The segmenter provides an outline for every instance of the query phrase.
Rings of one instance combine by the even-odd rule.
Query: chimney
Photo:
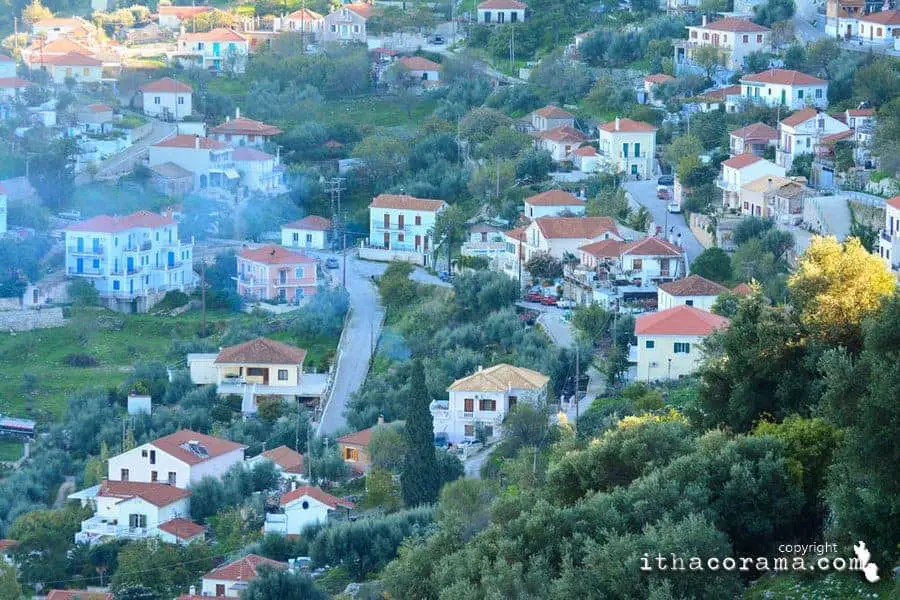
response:
[[[235,112],[235,119],[240,118],[240,108],[238,107],[236,107]]]
[[[615,131],[619,131],[620,127],[620,118],[617,116],[615,119],[615,126],[614,124]]]
[[[200,146],[200,136],[195,134],[195,144],[194,146],[196,150],[199,150]]]
[[[380,425],[384,425],[384,419],[383,415],[380,415],[379,414],[377,423],[380,427]]]
[[[771,191],[773,187],[773,181],[772,177],[768,177],[767,182],[768,186],[767,187],[768,191]]]
[[[707,16],[703,14],[702,19],[701,26],[704,27],[706,27],[707,23]]]

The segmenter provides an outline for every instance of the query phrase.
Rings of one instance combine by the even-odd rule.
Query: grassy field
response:
[[[144,186],[135,182],[124,179],[118,184],[113,184],[98,182],[91,183],[77,187],[68,208],[81,211],[82,218],[88,218],[101,214],[129,214],[138,210],[159,210],[173,201],[148,186]]]
[[[184,356],[171,356],[170,351],[173,340],[191,340],[199,328],[201,316],[199,311],[191,311],[177,317],[142,315],[124,315],[103,311],[102,323],[98,326],[97,315],[76,316],[66,327],[11,334],[0,334],[0,413],[28,417],[28,394],[31,395],[33,408],[31,416],[39,416],[42,410],[57,419],[63,415],[69,395],[83,390],[104,389],[122,384],[137,361],[157,361],[173,367],[184,367]],[[319,367],[336,349],[337,339],[301,340],[286,334],[279,334],[272,337],[306,348],[308,352],[307,364]],[[214,332],[209,339],[217,345],[230,322],[253,319],[248,315],[229,313],[207,313],[209,326]],[[68,366],[64,359],[71,354],[88,354],[98,361],[98,365],[84,368]]]
[[[900,598],[900,583],[896,583],[891,580],[890,569],[880,569],[881,581],[876,584],[871,584],[865,581],[861,573],[852,572],[830,573],[824,576],[804,577],[793,573],[761,578],[744,592],[743,600],[798,600],[805,598],[812,600],[846,600],[867,598],[878,599]]]
[[[4,461],[13,462],[22,457],[23,451],[23,444],[17,441],[2,439],[0,439],[0,461]]]

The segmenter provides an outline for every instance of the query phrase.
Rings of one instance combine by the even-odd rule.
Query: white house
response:
[[[205,70],[243,73],[249,51],[249,39],[234,30],[223,28],[217,28],[208,32],[194,33],[182,33],[177,39],[177,51],[170,53],[170,57],[188,65]]]
[[[144,114],[162,119],[179,121],[192,113],[192,96],[193,90],[190,85],[172,78],[165,77],[143,85],[139,88],[142,95],[142,105]]]
[[[900,196],[894,196],[886,201],[885,206],[885,225],[879,238],[879,244],[878,253],[884,260],[889,267],[895,271],[900,270]]]
[[[198,15],[213,10],[213,6],[184,6],[164,5],[160,4],[157,8],[159,27],[178,31],[186,21],[189,21]]]
[[[65,271],[68,277],[85,279],[93,284],[106,304],[111,308],[119,310],[145,312],[152,304],[148,297],[158,298],[171,290],[186,290],[194,286],[193,261],[193,243],[186,243],[179,240],[177,223],[174,219],[146,211],[141,211],[119,218],[103,215],[68,226],[65,230]]]
[[[436,82],[440,80],[441,65],[425,58],[418,56],[409,56],[400,58],[397,62],[404,67],[412,78],[425,82]]]
[[[554,105],[548,105],[540,109],[533,111],[531,115],[531,127],[536,131],[545,131],[561,127],[575,128],[575,115]]]
[[[760,73],[747,75],[740,79],[740,84],[743,90],[743,96],[750,101],[763,103],[769,106],[775,106],[782,105],[794,110],[812,106],[820,108],[826,108],[828,104],[827,90],[829,82],[798,71],[783,69],[770,69]]]
[[[701,47],[714,47],[718,52],[722,66],[731,71],[742,69],[745,65],[747,56],[754,52],[771,52],[771,32],[769,28],[757,24],[746,18],[728,17],[709,23],[704,15],[700,26],[687,26],[688,38],[686,42],[682,42],[679,47],[683,49],[684,57],[692,63],[694,52]],[[676,56],[676,63],[681,62],[681,56]]]
[[[367,39],[366,27],[368,19],[375,15],[376,11],[373,5],[366,3],[351,3],[341,5],[324,17],[322,38],[326,42],[357,42],[365,44]]]
[[[754,154],[758,156],[763,156],[769,146],[773,148],[777,145],[778,137],[778,133],[776,129],[760,121],[733,131],[729,135],[729,149],[732,156],[748,153]]]
[[[842,139],[852,137],[852,132],[847,125],[824,112],[813,108],[806,108],[790,115],[779,123],[779,140],[776,152],[776,163],[785,169],[790,169],[794,159],[803,154],[815,154],[821,146]]]
[[[32,23],[31,28],[32,37],[40,38],[51,41],[61,37],[80,37],[95,33],[96,29],[94,25],[80,17],[51,17]]]
[[[259,464],[266,462],[273,464],[280,477],[288,481],[305,482],[307,481],[304,458],[302,454],[284,445],[272,449],[264,451],[260,454],[249,459],[245,463],[249,469]]]
[[[705,310],[682,304],[659,312],[642,314],[637,317],[635,325],[635,334],[637,341],[637,364],[636,379],[642,381],[651,381],[677,379],[692,374],[703,360],[703,353],[700,346],[704,339],[714,331],[728,326],[729,320]]]
[[[234,149],[228,144],[211,138],[194,135],[177,135],[149,146],[149,166],[152,167],[170,162],[193,173],[195,190],[210,188],[235,189],[240,178],[240,174],[236,168],[233,155]]]
[[[598,150],[607,168],[614,173],[622,173],[627,179],[638,180],[649,179],[654,175],[653,167],[656,145],[656,134],[657,128],[647,123],[616,117],[614,121],[609,122],[600,126],[599,131]]]
[[[630,279],[640,278],[642,285],[652,282],[667,281],[683,275],[683,251],[677,246],[665,240],[655,237],[646,237],[625,245],[620,249],[619,263],[622,273]]]
[[[317,38],[322,34],[324,26],[324,18],[321,14],[306,8],[302,8],[289,14],[282,18],[276,18],[273,27],[275,31],[286,31],[307,34],[309,34]]]
[[[316,215],[310,215],[299,220],[281,226],[281,244],[286,247],[298,248],[325,249],[328,245],[329,234],[332,228],[332,220]]]
[[[723,205],[726,209],[735,210],[740,209],[740,193],[743,185],[762,176],[776,176],[783,177],[785,173],[785,168],[754,154],[746,153],[732,157],[722,163],[722,173],[715,183],[723,191]]]
[[[477,5],[477,23],[487,25],[524,22],[526,17],[527,5],[516,0],[487,0]]]
[[[535,148],[542,149],[549,151],[553,160],[558,162],[571,159],[571,155],[580,145],[589,140],[586,135],[570,126],[566,125],[545,130],[538,131],[533,134]]]
[[[457,444],[464,440],[471,440],[482,435],[488,440],[498,439],[502,434],[502,422],[516,404],[522,402],[538,407],[546,402],[548,377],[536,371],[506,364],[499,364],[485,369],[480,368],[473,374],[455,381],[447,390],[449,397],[447,401],[437,400],[431,402],[430,409],[432,414],[435,434],[444,436],[449,443]]]
[[[284,132],[278,128],[268,124],[241,116],[240,108],[235,108],[235,118],[226,117],[226,121],[210,129],[210,137],[217,140],[231,145],[236,148],[247,146],[264,149],[274,137]]]
[[[862,15],[858,17],[858,37],[864,41],[875,44],[888,44],[892,47],[894,46],[896,39],[900,38],[900,10],[886,10],[878,12],[873,12],[867,15]]]
[[[281,193],[287,191],[283,177],[284,170],[280,163],[279,158],[273,155],[251,147],[238,147],[233,150],[232,155],[236,169],[241,176],[241,184],[252,191],[273,194]]]
[[[531,222],[525,229],[524,250],[524,261],[526,262],[537,253],[547,253],[561,260],[566,254],[577,256],[578,248],[591,242],[610,239],[623,241],[614,221],[611,217],[540,217]]]
[[[796,219],[803,213],[803,198],[809,195],[805,177],[794,177],[790,178],[771,175],[763,176],[744,184],[741,189],[740,202],[742,214],[766,217]]]
[[[197,541],[203,541],[205,538],[206,528],[188,519],[181,517],[176,517],[158,525],[158,534],[161,540],[167,543],[185,545]]]
[[[237,560],[217,568],[205,574],[202,579],[201,595],[234,598],[239,597],[249,584],[259,576],[258,568],[263,565],[273,569],[288,569],[288,564],[253,554],[249,554]]]
[[[585,201],[565,191],[558,189],[554,189],[528,197],[524,201],[524,215],[531,219],[548,216],[558,216],[565,214],[569,216],[584,215],[585,211]]]
[[[713,305],[720,294],[729,291],[727,287],[697,275],[691,275],[684,278],[662,284],[657,289],[657,310],[662,311],[682,305],[690,306],[704,310],[710,311]]]
[[[275,533],[283,535],[300,535],[306,526],[327,522],[329,514],[341,509],[349,510],[355,508],[353,503],[331,495],[317,487],[309,486],[303,486],[282,494],[280,501],[281,512],[267,514],[264,529],[264,533]]]
[[[80,84],[92,84],[99,83],[103,80],[102,61],[89,55],[72,52],[67,54],[56,56],[45,56],[40,67],[47,72],[51,81],[58,85],[64,85],[68,78]]]
[[[369,204],[370,224],[369,246],[387,250],[411,253],[427,257],[434,249],[433,230],[437,215],[448,206],[443,200],[423,199],[406,195],[380,194]]]

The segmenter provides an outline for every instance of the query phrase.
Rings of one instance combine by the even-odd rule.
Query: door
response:
[[[77,258],[76,261],[76,273],[80,273],[79,274],[83,273],[83,259],[81,258]]]
[[[786,104],[786,92],[785,90],[781,90],[781,104],[784,105]]]
[[[84,239],[82,238],[77,238],[76,244],[76,248],[78,252],[83,252],[84,250]]]
[[[213,46],[213,55],[217,57],[220,56],[220,52],[221,48],[220,47],[220,43],[214,41]]]
[[[515,405],[516,405],[517,401],[517,397],[515,396],[511,396],[510,395],[508,405],[509,403],[509,410],[512,410]]]
[[[134,258],[132,257],[128,257],[127,260],[127,272],[130,273],[134,272]]]
[[[398,229],[403,230],[404,228],[404,223],[405,219],[403,214],[399,214],[401,215],[398,215]]]
[[[385,234],[384,232],[384,241],[383,246],[386,250],[390,248],[390,234],[386,232]]]
[[[134,279],[132,278],[133,279],[129,279],[129,294],[133,294],[134,292]]]
[[[167,263],[169,267],[173,267],[175,264],[175,256],[174,252],[169,251],[167,257]]]

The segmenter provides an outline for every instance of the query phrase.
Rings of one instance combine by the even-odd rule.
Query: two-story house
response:
[[[142,98],[143,114],[165,120],[180,120],[192,113],[192,97],[193,89],[189,84],[167,77],[143,85],[139,88]]]
[[[558,189],[554,189],[528,197],[524,201],[524,215],[531,219],[548,216],[556,216],[565,215],[570,216],[585,215],[585,201],[565,191]]]
[[[198,33],[182,33],[177,39],[177,50],[169,55],[174,58],[191,66],[205,70],[238,73],[244,72],[249,51],[249,39],[234,30],[225,28],[216,28],[210,31]]]
[[[798,220],[803,211],[803,199],[810,195],[811,191],[806,185],[806,179],[802,177],[781,177],[767,174],[743,185],[741,190],[740,201],[742,214],[749,215],[782,219]]]
[[[269,145],[273,137],[284,133],[278,128],[268,124],[241,116],[240,108],[235,108],[235,118],[226,117],[226,121],[214,127],[210,131],[209,137],[228,144],[236,148],[246,146],[262,149]]]
[[[487,0],[477,5],[477,22],[480,24],[489,25],[511,23],[524,22],[526,17],[527,5],[517,0]]]
[[[764,103],[769,106],[785,106],[794,110],[801,109],[811,106],[821,108],[826,108],[828,104],[828,82],[799,71],[784,69],[770,69],[763,72],[744,76],[739,80],[743,91],[743,97],[752,102]]]
[[[676,43],[676,65],[693,62],[693,56],[697,49],[707,47],[715,48],[718,52],[722,66],[730,71],[736,71],[745,67],[747,56],[754,52],[771,52],[771,30],[744,18],[728,17],[710,22],[703,16],[700,26],[687,26],[688,38],[686,42]]]
[[[567,255],[576,256],[579,248],[591,242],[610,239],[624,241],[614,221],[611,217],[540,217],[532,221],[525,229],[525,238],[523,244],[525,263],[538,253],[547,253],[559,259]]]
[[[376,425],[351,433],[341,436],[337,440],[341,455],[352,471],[357,474],[365,474],[371,466],[371,457],[369,451],[369,445],[372,439],[373,433],[380,429],[387,427],[398,428],[404,426],[405,422],[397,421],[386,423],[383,416],[379,416]]]
[[[682,275],[684,258],[682,249],[668,241],[655,237],[646,237],[627,244],[620,249],[619,264],[622,274],[631,279],[640,279],[642,285],[672,280]]]
[[[251,147],[242,146],[234,149],[232,155],[236,169],[241,177],[241,185],[254,192],[260,192],[266,194],[275,194],[282,193],[287,191],[284,179],[284,169],[280,163],[280,158],[276,156]]]
[[[286,247],[295,248],[325,249],[328,245],[331,230],[333,226],[331,220],[317,215],[311,215],[281,226],[281,244]]]
[[[694,372],[703,360],[701,345],[704,339],[716,330],[727,327],[729,323],[728,319],[699,308],[683,304],[659,312],[642,314],[637,317],[635,325],[635,334],[637,341],[637,362],[636,379],[640,381],[652,381],[678,379]]]
[[[626,178],[632,180],[643,180],[653,177],[653,164],[656,147],[656,127],[647,123],[630,119],[616,117],[615,120],[602,125],[599,129],[598,150],[608,169],[615,173],[621,173]]]
[[[127,312],[144,312],[168,291],[189,289],[195,284],[192,265],[193,243],[185,243],[179,240],[177,223],[174,219],[146,211],[140,211],[123,217],[102,215],[69,226],[65,229],[66,251],[66,274],[70,277],[84,278],[92,283],[108,307]]]
[[[742,186],[746,183],[763,176],[785,176],[785,168],[763,158],[756,154],[744,153],[722,162],[722,170],[720,178],[716,180],[716,186],[723,191],[723,205],[725,209],[735,211],[740,209],[740,195]]]
[[[305,7],[291,13],[280,19],[275,18],[275,31],[286,31],[299,33],[309,35],[316,39],[321,36],[325,25],[324,16]]]
[[[433,420],[435,436],[444,436],[448,442],[454,444],[482,437],[487,440],[495,440],[502,436],[502,424],[508,413],[520,402],[539,407],[546,402],[548,377],[536,371],[503,363],[487,368],[480,368],[473,374],[455,381],[448,389],[448,401],[432,401],[430,408]]]
[[[545,130],[538,131],[532,134],[534,138],[534,146],[538,149],[544,149],[550,152],[552,159],[557,162],[572,159],[572,153],[583,143],[588,141],[588,137],[580,131],[568,125],[564,125]]]
[[[318,284],[316,260],[301,253],[292,251],[277,245],[267,245],[256,249],[244,248],[237,254],[237,293],[242,297],[254,300],[277,300],[283,302],[298,303],[315,294]]]
[[[366,26],[369,19],[376,14],[376,9],[372,4],[364,3],[341,4],[324,17],[322,38],[324,42],[355,42],[365,44],[367,39]]]
[[[893,48],[895,44],[895,40],[900,37],[900,10],[895,9],[869,13],[858,17],[858,37],[862,40],[871,44],[876,44],[889,45]]]
[[[77,83],[92,84],[101,83],[103,76],[102,61],[89,55],[73,52],[62,55],[45,56],[40,63],[41,69],[47,72],[50,79],[54,84],[63,85],[69,80],[73,80]]]
[[[283,570],[289,568],[286,563],[273,560],[254,554],[249,554],[225,565],[219,567],[205,574],[202,578],[201,596],[233,598],[239,598],[250,583],[259,577],[260,573],[259,567],[263,566],[270,569]]]
[[[434,249],[433,229],[438,214],[448,206],[443,200],[424,199],[406,195],[388,194],[381,194],[373,199],[369,206],[370,220],[369,246],[394,251],[413,253],[421,256],[423,262],[427,262],[427,258]]]
[[[164,5],[160,4],[157,8],[158,20],[158,27],[176,31],[192,19],[198,15],[213,10],[213,6],[186,6]]]
[[[193,186],[195,190],[210,188],[235,189],[240,179],[240,174],[236,168],[233,155],[234,150],[231,145],[211,138],[192,135],[177,135],[149,146],[149,167],[171,162],[193,173]]]
[[[779,122],[779,142],[776,151],[776,163],[785,169],[790,169],[794,159],[803,154],[815,154],[822,145],[827,144],[834,139],[842,139],[852,135],[849,127],[845,124],[824,112],[811,108],[797,111]]]
[[[749,153],[762,157],[770,146],[773,150],[777,144],[778,138],[778,133],[776,129],[760,121],[733,131],[729,135],[729,149],[732,156]]]
[[[662,284],[657,288],[657,305],[658,311],[663,311],[677,306],[684,305],[709,311],[721,293],[729,291],[726,287],[696,274]]]
[[[552,104],[536,110],[531,113],[530,118],[531,127],[535,131],[545,131],[561,127],[575,128],[575,116],[571,113]]]
[[[887,200],[885,204],[885,224],[884,229],[880,232],[879,241],[878,253],[890,268],[895,271],[900,271],[900,196],[896,196]]]
[[[279,511],[267,513],[264,528],[264,533],[274,533],[282,535],[292,535],[299,536],[306,527],[317,524],[323,524],[327,522],[330,515],[341,509],[348,511],[356,507],[353,503],[331,495],[315,486],[302,486],[281,495]]]

